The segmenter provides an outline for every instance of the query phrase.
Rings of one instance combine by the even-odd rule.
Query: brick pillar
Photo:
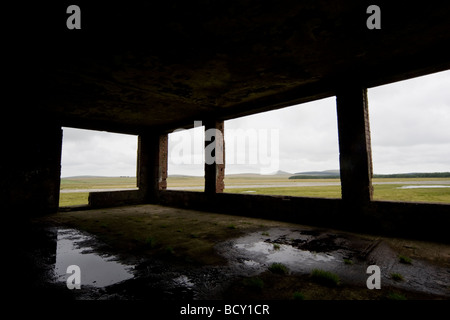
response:
[[[361,204],[365,204],[372,200],[373,193],[372,180],[373,173],[372,164],[371,145],[367,93],[367,89],[356,86],[349,86],[337,92],[337,108],[340,156],[340,170],[342,193],[342,198],[346,203]]]
[[[35,121],[39,124],[25,123],[15,126],[16,132],[4,132],[4,153],[1,160],[0,191],[0,205],[6,207],[5,213],[20,212],[27,216],[34,216],[42,214],[57,212],[59,205],[62,139],[62,130],[60,126],[43,122]],[[12,130],[9,125],[8,130]]]
[[[224,121],[206,121],[205,124],[205,193],[222,193],[224,189],[225,161],[224,125]]]
[[[138,140],[137,178],[137,182],[140,193],[141,192],[145,202],[154,203],[158,202],[159,196],[159,191],[167,189],[167,173],[168,151],[168,134],[150,134],[145,134],[139,135]]]

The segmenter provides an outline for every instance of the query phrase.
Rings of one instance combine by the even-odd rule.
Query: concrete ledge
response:
[[[79,211],[89,210],[92,208],[87,204],[83,205],[79,205],[65,206],[59,207],[58,212],[62,212]]]
[[[223,213],[283,221],[322,227],[335,228],[348,231],[368,233],[382,235],[443,242],[450,243],[450,234],[448,230],[450,223],[450,205],[431,203],[414,203],[383,201],[373,201],[361,206],[347,203],[340,199],[312,198],[283,196],[253,195],[226,193],[207,195],[203,192],[166,190],[159,193],[160,204],[164,205],[218,213]]]
[[[162,205],[172,206],[219,213],[224,213],[251,217],[264,218],[282,221],[300,223],[305,223],[313,225],[330,226],[337,222],[339,209],[341,203],[340,199],[305,198],[301,197],[261,195],[251,195],[228,193],[220,193],[207,195],[203,192],[185,191],[166,190],[160,192],[159,198]]]
[[[275,220],[328,228],[333,228],[356,232],[450,243],[450,234],[448,230],[450,223],[450,205],[444,204],[383,201],[372,201],[363,205],[346,202],[341,199],[313,198],[285,196],[257,195],[226,193],[207,194],[203,192],[168,190],[161,190],[158,195],[158,203],[162,205],[211,212]],[[89,208],[111,207],[125,205],[141,204],[146,202],[143,193],[138,190],[128,190],[124,191],[92,192],[89,195]]]
[[[366,223],[366,229],[371,232],[379,230],[391,236],[399,236],[424,240],[429,240],[450,243],[450,234],[449,230],[450,222],[450,205],[446,204],[383,201],[372,201],[367,209],[364,213],[364,219]]]
[[[128,205],[140,204],[144,202],[144,198],[143,193],[139,190],[123,190],[121,191],[92,192],[89,193],[89,207],[92,208],[111,207],[115,206]]]

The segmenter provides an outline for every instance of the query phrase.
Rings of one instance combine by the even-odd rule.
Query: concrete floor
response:
[[[34,284],[61,299],[174,300],[187,301],[211,299],[292,300],[297,298],[309,300],[380,300],[401,299],[418,300],[439,299],[450,300],[450,245],[437,243],[359,234],[275,221],[173,208],[155,205],[141,205],[93,210],[64,212],[33,220],[33,230],[43,230],[44,238],[53,238],[40,242],[51,243],[52,249],[45,251],[47,256],[35,253],[43,250],[36,245],[29,248],[30,254],[47,273]],[[112,281],[110,285],[96,285],[95,273],[108,277],[108,269],[92,264],[81,268],[83,273],[94,271],[94,279],[82,284],[82,290],[67,290],[63,273],[55,276],[56,264],[64,271],[64,264],[82,264],[80,260],[67,260],[73,253],[69,247],[65,258],[61,256],[61,240],[57,235],[65,230],[72,230],[73,248],[82,254],[95,254],[107,260],[113,260],[125,266],[132,276],[120,281]],[[366,268],[370,265],[380,266],[381,289],[368,290],[366,283],[369,275]],[[335,283],[314,277],[314,269],[330,272],[339,279]],[[285,267],[284,271],[278,272],[271,267],[275,262]]]

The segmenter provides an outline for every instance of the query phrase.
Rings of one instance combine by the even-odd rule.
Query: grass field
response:
[[[436,189],[421,188],[415,189],[398,189],[403,186],[403,184],[392,184],[387,185],[374,185],[374,200],[404,201],[415,202],[427,202],[450,203],[450,188]],[[267,195],[281,195],[305,197],[341,198],[341,190],[340,186],[314,186],[312,187],[292,187],[256,188],[229,189],[225,192],[240,193],[264,194]]]
[[[238,175],[225,177],[226,192],[235,193],[296,196],[307,197],[341,198],[341,185],[314,186],[295,186],[296,183],[339,183],[338,179],[291,180],[285,176]],[[450,186],[450,178],[433,178],[383,179],[373,179],[374,189],[374,200],[382,200],[416,202],[450,203],[450,188],[431,188],[423,186],[435,185]],[[136,188],[136,177],[77,177],[75,178],[61,178],[60,207],[67,206],[87,204],[88,200],[89,190],[100,189],[119,189]],[[168,188],[190,188],[203,186],[204,181],[203,177],[168,177]],[[422,186],[422,188],[402,189],[406,185]],[[203,191],[200,188],[190,191]]]
[[[137,184],[136,181],[136,177],[80,177],[61,178],[60,191],[61,189],[59,207],[89,204],[88,203],[89,189],[120,189],[135,188]],[[66,192],[67,191],[75,191],[73,192]]]
[[[61,178],[61,190],[71,189],[96,189],[123,188],[132,188],[137,186],[136,177],[81,177]]]

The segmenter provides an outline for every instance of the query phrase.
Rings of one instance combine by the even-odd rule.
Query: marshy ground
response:
[[[260,175],[238,175],[225,178],[225,192],[236,193],[295,196],[306,197],[341,198],[341,188],[339,179],[290,179],[285,175],[264,176]],[[450,203],[450,178],[377,178],[373,180],[374,190],[374,200],[442,203],[446,204]],[[136,177],[74,177],[70,178],[61,178],[60,206],[87,205],[89,192],[103,190],[136,189]],[[202,191],[204,184],[204,177],[172,177],[167,178],[168,189],[179,190]]]
[[[321,300],[450,299],[450,245],[427,242],[357,234],[275,221],[173,208],[156,205],[140,205],[105,209],[63,212],[36,219],[33,225],[55,235],[59,232],[78,232],[87,238],[78,242],[79,249],[96,253],[103,257],[114,256],[116,260],[129,267],[133,276],[110,285],[102,286],[84,285],[81,290],[67,291],[64,283],[48,277],[48,284],[60,299],[113,299],[136,300],[156,299],[171,300],[224,299],[267,300]],[[368,265],[379,265],[381,272],[381,290],[369,290],[366,285]],[[92,266],[91,269],[99,268],[102,274],[108,273],[107,269]],[[47,269],[55,273],[55,266],[49,265]]]

